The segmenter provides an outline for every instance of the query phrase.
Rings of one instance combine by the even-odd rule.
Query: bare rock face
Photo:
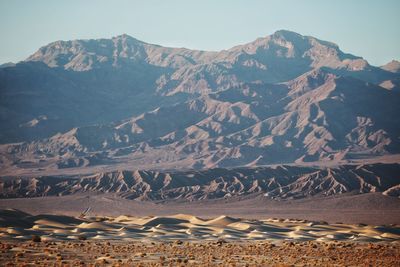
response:
[[[400,92],[400,77],[398,76],[396,76],[392,78],[387,80],[382,81],[379,85],[384,88],[393,91]],[[400,72],[400,62],[395,60],[393,60],[380,68],[383,69],[383,70],[397,74],[399,74]]]
[[[392,60],[392,61],[388,63],[383,66],[381,66],[381,69],[383,69],[387,71],[395,73],[399,73],[400,71],[400,62],[396,60]]]
[[[119,171],[103,173],[97,173],[83,176],[55,177],[44,176],[35,178],[1,178],[0,183],[0,197],[31,197],[65,195],[88,192],[115,193],[124,198],[132,199],[163,200],[179,199],[192,200],[226,198],[258,193],[268,198],[279,199],[289,199],[316,196],[327,196],[351,192],[356,193],[382,192],[386,195],[399,197],[400,164],[374,164],[372,165],[346,165],[335,168],[319,168],[286,166],[251,168],[223,169],[212,169],[201,171],[167,172],[143,171]]]

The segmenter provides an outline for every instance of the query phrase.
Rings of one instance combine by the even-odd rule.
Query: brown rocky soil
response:
[[[164,243],[160,242],[153,243],[135,242],[103,241],[46,242],[37,242],[27,241],[23,242],[9,241],[2,241],[0,245],[1,250],[0,265],[5,266],[89,266],[400,266],[400,244],[383,244],[335,242],[284,242],[277,244],[261,241],[239,242],[228,242],[221,240],[217,241],[187,242],[177,241]]]

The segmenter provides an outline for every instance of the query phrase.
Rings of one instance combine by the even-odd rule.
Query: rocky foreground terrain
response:
[[[179,241],[167,243],[151,242],[143,242],[123,243],[116,241],[100,241],[50,242],[43,242],[37,243],[29,241],[25,242],[1,241],[0,246],[2,256],[0,263],[4,266],[14,266],[20,264],[32,264],[36,266],[61,265],[78,266],[97,266],[101,265],[120,266],[215,266],[332,266],[384,266],[391,267],[400,265],[399,250],[399,244],[371,244],[306,242],[307,243],[285,242],[278,244],[262,241],[242,242],[211,241],[207,242],[185,242]]]

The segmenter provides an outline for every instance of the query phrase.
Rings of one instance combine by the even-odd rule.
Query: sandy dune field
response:
[[[190,266],[212,265],[235,266],[260,266],[267,265],[278,266],[282,263],[298,266],[313,265],[327,265],[331,264],[353,266],[373,264],[378,266],[400,266],[400,225],[375,226],[362,224],[330,224],[318,221],[273,219],[261,220],[242,219],[225,216],[207,219],[185,214],[179,214],[172,216],[153,216],[137,217],[121,215],[117,217],[95,216],[82,218],[57,215],[32,215],[13,209],[0,210],[0,247],[2,255],[0,265],[11,266],[28,263],[47,266],[58,263],[70,266],[95,264],[100,265],[127,266],[137,265],[150,266]],[[362,257],[353,257],[356,250]]]
[[[1,210],[0,237],[4,239],[29,240],[34,235],[40,236],[42,241],[73,240],[81,239],[88,240],[119,240],[132,241],[142,239],[153,241],[172,240],[216,240],[220,239],[233,240],[306,241],[312,240],[321,241],[388,242],[398,242],[400,238],[400,225],[383,226],[340,224],[330,224],[323,222],[302,220],[282,219],[253,220],[236,218],[225,216],[209,219],[204,219],[194,216],[182,214],[171,216],[157,216],[133,217],[124,215],[116,217],[90,217],[80,218],[52,215],[40,215],[34,216],[15,210]]]

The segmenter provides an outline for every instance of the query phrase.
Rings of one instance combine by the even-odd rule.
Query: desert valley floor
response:
[[[90,207],[89,215],[106,216],[118,216],[122,215],[137,216],[169,216],[177,214],[189,214],[205,218],[216,217],[223,215],[251,219],[267,219],[271,218],[325,221],[331,223],[349,223],[353,224],[362,223],[375,225],[388,224],[400,224],[400,198],[384,196],[380,193],[356,194],[345,194],[340,196],[322,197],[317,197],[295,200],[269,200],[261,194],[257,194],[240,197],[233,197],[229,200],[225,199],[193,201],[176,200],[172,201],[145,201],[124,199],[114,194],[90,193],[73,195],[57,197],[47,197],[0,199],[0,209],[14,208],[32,214],[49,214],[73,216],[79,216],[85,209]]]
[[[2,256],[0,262],[3,266],[21,266],[28,264],[39,266],[83,266],[87,265],[96,266],[328,266],[398,266],[400,262],[400,226],[395,224],[385,225],[350,224],[338,222],[333,224],[322,221],[271,218],[269,219],[249,219],[226,216],[204,218],[182,214],[163,216],[95,216],[75,217],[60,215],[34,215],[11,209],[5,209],[0,211],[0,251]],[[225,204],[211,204],[210,212],[221,212],[212,208],[223,208]],[[389,213],[399,214],[398,209],[382,211],[388,213],[386,218],[394,219]],[[378,221],[384,222],[386,217],[381,217]],[[160,208],[152,211],[160,214]],[[360,257],[354,257],[355,250]]]
[[[317,197],[295,200],[271,200],[259,194],[229,199],[188,201],[145,201],[124,199],[114,194],[87,193],[68,196],[7,199],[0,199],[0,232],[1,264],[5,266],[17,266],[24,264],[39,266],[87,266],[255,266],[398,266],[400,262],[400,199],[376,193],[360,194],[346,194],[328,197]],[[78,217],[86,207],[92,208],[85,217]],[[355,250],[360,257],[354,257]]]

